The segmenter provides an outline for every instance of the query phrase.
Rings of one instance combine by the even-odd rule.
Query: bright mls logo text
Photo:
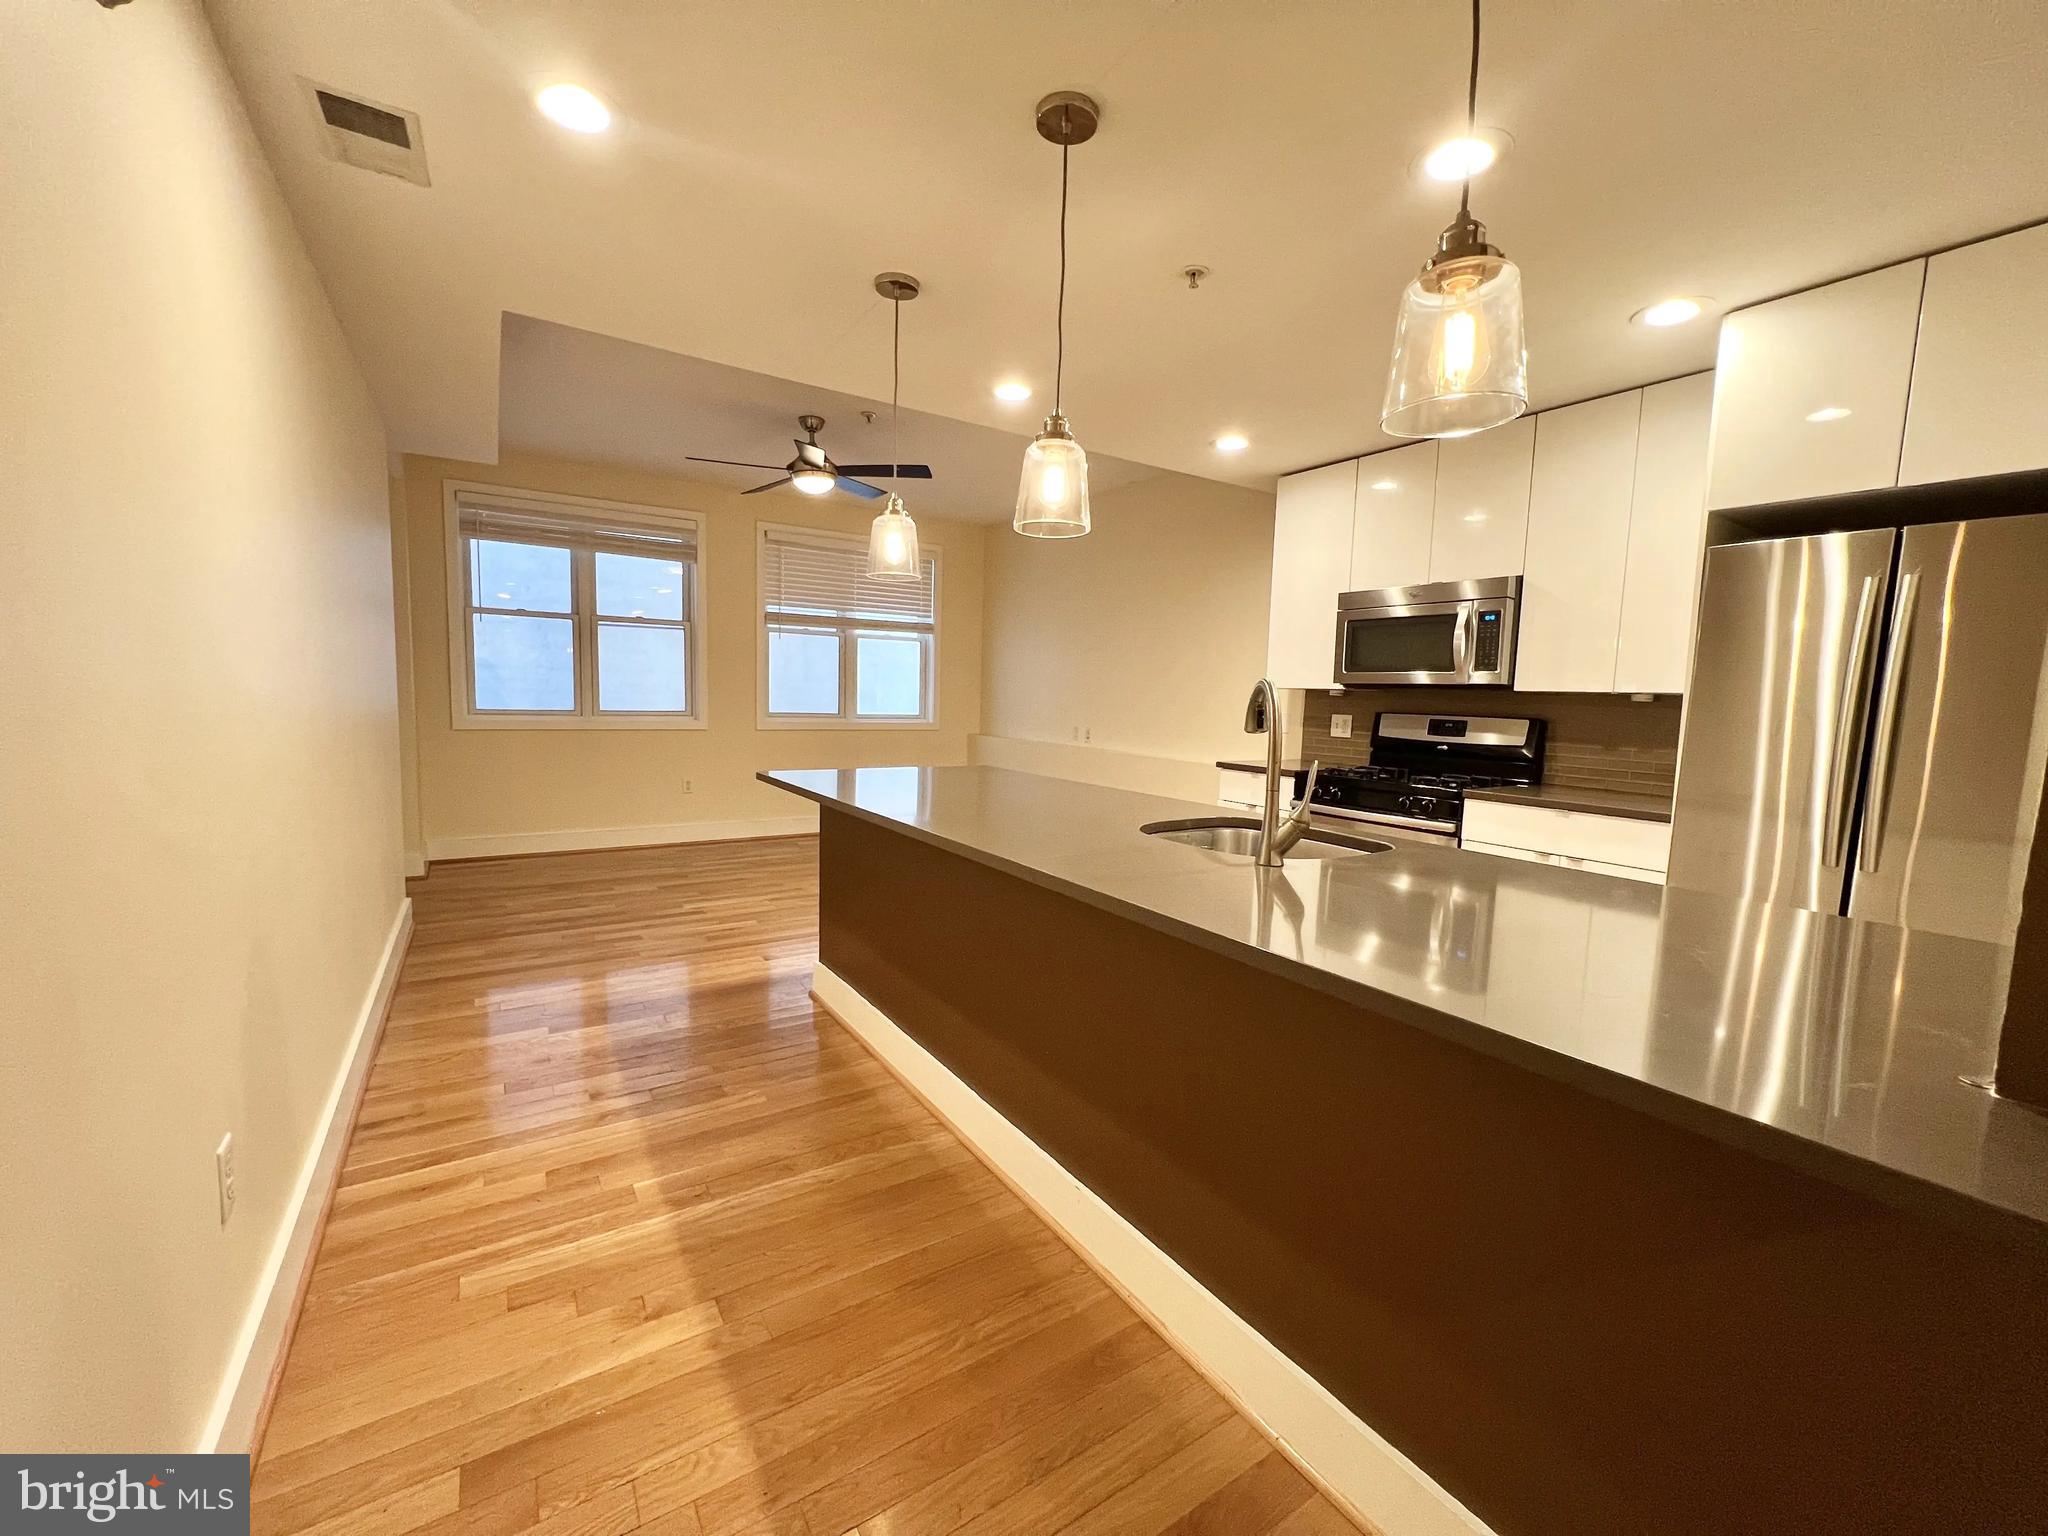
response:
[[[112,1477],[88,1481],[82,1472],[67,1482],[49,1482],[32,1479],[26,1470],[19,1471],[21,1512],[66,1511],[83,1513],[96,1523],[104,1523],[127,1511],[162,1511],[173,1508],[200,1510],[227,1510],[235,1507],[234,1490],[221,1488],[187,1488],[174,1490],[157,1474],[140,1481],[124,1467]]]
[[[144,1457],[48,1454],[0,1457],[0,1530],[48,1534],[144,1524],[161,1536],[214,1536],[218,1533],[245,1533],[248,1529],[248,1457],[234,1454],[179,1454]]]

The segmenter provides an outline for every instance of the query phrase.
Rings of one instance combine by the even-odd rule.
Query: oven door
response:
[[[1471,598],[1338,609],[1335,680],[1350,685],[1395,684],[1453,686],[1506,686],[1512,680],[1516,605],[1512,597]]]

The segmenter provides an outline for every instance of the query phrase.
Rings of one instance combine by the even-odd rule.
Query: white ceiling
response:
[[[1375,426],[1396,297],[1452,210],[1455,195],[1410,174],[1416,153],[1460,126],[1467,16],[1452,0],[604,0],[211,0],[210,9],[262,135],[399,448],[489,461],[498,446],[500,317],[511,312],[872,400],[888,394],[887,306],[869,286],[876,271],[906,269],[925,281],[903,400],[920,411],[1012,430],[1045,409],[1051,366],[1058,153],[1032,132],[1031,106],[1048,89],[1083,88],[1104,103],[1102,134],[1074,153],[1066,405],[1090,453],[1246,483],[1385,444]],[[1480,120],[1513,133],[1514,152],[1475,187],[1475,209],[1525,271],[1533,401],[1539,408],[1711,365],[1712,322],[1660,334],[1626,323],[1637,307],[1674,291],[1709,295],[1726,308],[2048,215],[2048,5],[2002,0],[1859,4],[1851,0],[1497,0],[1488,8]],[[422,114],[431,188],[344,167],[323,158],[298,75]],[[563,78],[589,85],[615,108],[615,130],[591,139],[562,132],[531,109],[534,89]],[[1016,372],[1042,392],[1021,416],[990,398],[991,382]],[[1208,446],[1226,428],[1249,433],[1252,450],[1228,460]],[[1215,269],[1198,293],[1176,275],[1190,261]]]
[[[818,439],[837,463],[891,462],[889,402],[844,394],[516,315],[507,315],[501,345],[500,434],[503,447],[586,461],[622,464],[747,490],[774,478],[774,472],[690,462],[689,454],[784,465],[793,457],[799,414],[819,414],[828,422]],[[898,483],[912,514],[1003,522],[1012,516],[1028,434],[905,410],[901,424],[901,461],[929,463],[934,479]],[[1089,486],[1094,495],[1159,472],[1093,452],[1089,457]],[[906,313],[905,330],[914,342],[918,315]],[[876,412],[872,426],[863,420],[862,410]]]

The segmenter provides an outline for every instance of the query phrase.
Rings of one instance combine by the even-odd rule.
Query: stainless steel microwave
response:
[[[1336,632],[1335,679],[1343,685],[1421,685],[1506,686],[1512,683],[1521,577],[1512,576],[1469,581],[1436,583],[1345,593],[1340,596]]]

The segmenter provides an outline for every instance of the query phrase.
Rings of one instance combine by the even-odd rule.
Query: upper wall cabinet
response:
[[[1269,628],[1268,675],[1283,688],[1334,687],[1335,609],[1340,592],[1522,573],[1525,579],[1515,686],[1524,690],[1673,693],[1684,689],[1702,550],[1711,375],[1699,375],[1534,416],[1469,438],[1418,443],[1281,479],[1278,488]]]
[[[1358,460],[1282,477],[1277,490],[1269,620],[1268,675],[1278,687],[1327,688],[1334,684],[1336,600],[1349,582]]]
[[[1899,484],[1916,484],[2048,467],[2048,224],[1933,256],[1928,262]]]
[[[1542,413],[1537,419],[1514,686],[1524,691],[1608,691],[1614,689],[1642,393],[1632,391]]]
[[[1406,586],[1430,580],[1433,514],[1439,457],[1439,442],[1432,440],[1370,456],[1360,462],[1355,521],[1351,548],[1349,590]]]
[[[1709,426],[1713,397],[1713,374],[1700,374],[1652,386],[1643,390],[1613,690],[1623,693],[1681,694],[1687,687],[1704,544]]]
[[[1926,261],[1917,260],[1730,314],[1722,324],[1717,366],[1709,475],[1708,507],[1726,509],[1887,487],[1897,483]]]
[[[1428,577],[1433,582],[1517,575],[1523,570],[1537,419],[1527,415],[1510,423],[1466,437],[1444,440],[1440,443]]]

